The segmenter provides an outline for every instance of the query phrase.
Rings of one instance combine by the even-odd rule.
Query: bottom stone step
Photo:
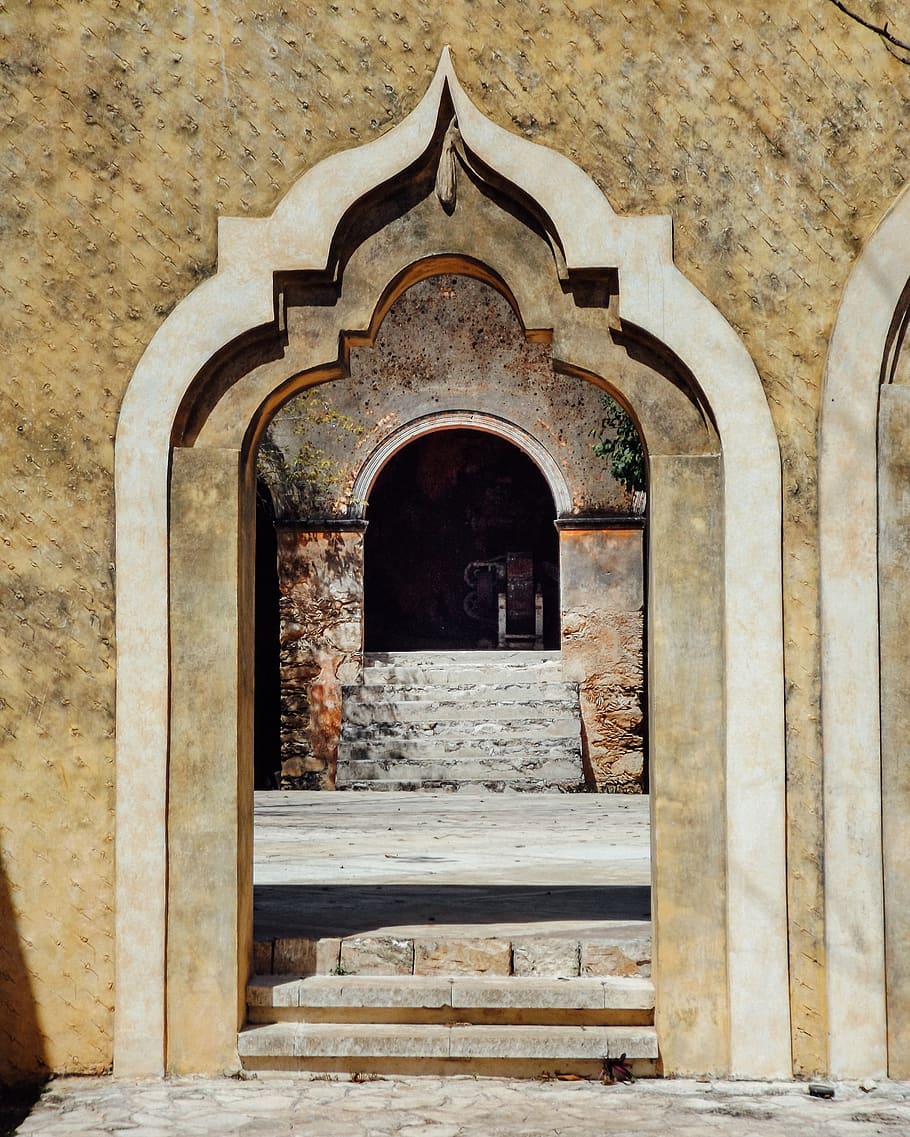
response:
[[[649,1026],[509,1026],[412,1024],[356,1024],[283,1022],[245,1028],[238,1037],[238,1049],[242,1061],[276,1059],[375,1059],[380,1058],[506,1060],[601,1060],[625,1056],[629,1059],[657,1059],[658,1053],[656,1030]]]

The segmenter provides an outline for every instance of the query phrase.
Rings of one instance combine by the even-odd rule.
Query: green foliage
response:
[[[347,460],[353,441],[363,435],[366,427],[331,406],[323,393],[315,390],[297,398],[295,409],[299,417],[293,431],[300,440],[299,449],[293,461],[290,473],[295,485],[301,513],[320,514],[330,505],[337,511],[344,510],[344,485],[347,474]]]
[[[599,457],[609,460],[611,472],[618,482],[629,492],[645,491],[647,484],[646,461],[640,436],[628,413],[613,399],[604,394],[602,398],[604,409],[604,415],[599,426],[591,432],[593,452]]]

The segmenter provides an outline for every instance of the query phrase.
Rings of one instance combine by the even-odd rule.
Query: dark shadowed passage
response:
[[[559,648],[558,552],[554,504],[548,485],[534,463],[514,445],[485,432],[467,429],[443,431],[415,440],[391,458],[370,494],[365,551],[365,645],[367,651],[488,649],[497,647],[496,575],[510,554],[526,554],[532,562],[533,583],[543,596],[544,648]]]

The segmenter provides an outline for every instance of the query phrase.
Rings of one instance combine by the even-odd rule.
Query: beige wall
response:
[[[826,1066],[820,774],[815,438],[826,344],[851,264],[880,216],[910,175],[904,132],[907,71],[875,37],[820,0],[797,12],[782,0],[752,5],[655,2],[608,6],[518,4],[509,22],[493,2],[458,7],[445,23],[424,0],[402,0],[392,8],[315,5],[289,17],[279,5],[174,5],[157,0],[139,10],[98,0],[73,8],[48,1],[9,9],[0,20],[5,101],[2,182],[4,380],[0,416],[4,462],[0,507],[6,580],[0,616],[2,761],[0,775],[0,1017],[16,1014],[17,1030],[0,1038],[0,1076],[19,1075],[44,1063],[56,1070],[99,1071],[111,1062],[113,992],[113,433],[123,391],[140,355],[169,310],[214,268],[216,216],[266,216],[303,170],[332,152],[374,138],[406,115],[424,91],[443,42],[451,43],[462,82],[487,117],[573,158],[599,183],[620,213],[670,213],[674,219],[676,264],[738,330],[758,367],[774,417],[783,456],[791,949],[796,1072]]]

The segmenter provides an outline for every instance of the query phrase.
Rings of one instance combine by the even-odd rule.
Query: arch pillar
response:
[[[825,841],[825,900],[830,1068],[839,1077],[910,1076],[910,971],[905,964],[910,900],[908,885],[910,793],[904,722],[910,670],[906,649],[903,582],[906,571],[907,420],[905,388],[889,384],[895,372],[887,367],[910,271],[910,192],[905,191],[872,235],[851,272],[829,346],[819,430],[819,521]]]

